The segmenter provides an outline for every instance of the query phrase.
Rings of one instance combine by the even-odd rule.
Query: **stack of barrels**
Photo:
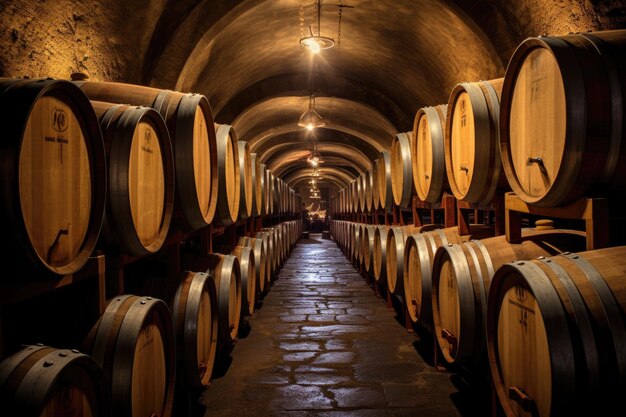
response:
[[[521,43],[511,58],[504,78],[456,84],[446,104],[420,108],[416,115],[413,132],[397,134],[390,149],[383,151],[371,170],[359,178],[331,198],[332,215],[331,234],[355,266],[401,300],[409,318],[433,334],[445,362],[470,373],[488,369],[501,406],[506,416],[552,416],[626,412],[620,394],[626,391],[626,285],[623,279],[626,255],[625,245],[591,250],[581,230],[555,228],[559,210],[582,199],[600,197],[619,204],[626,189],[624,103],[626,95],[626,29],[551,37],[530,38]],[[382,213],[409,208],[412,199],[436,205],[447,192],[470,207],[487,208],[510,190],[538,216],[521,231],[521,242],[512,244],[503,236],[494,236],[490,225],[472,225],[470,235],[460,235],[458,227],[367,224],[363,213]],[[375,193],[377,198],[360,200],[362,194]],[[376,188],[371,185],[370,177],[377,177]],[[541,219],[541,213],[550,213],[551,219]]]
[[[84,81],[0,79],[0,109],[7,136],[0,147],[4,163],[0,222],[12,239],[2,239],[2,261],[12,269],[20,269],[22,281],[60,280],[69,275],[80,274],[93,253],[140,259],[168,248],[164,245],[179,235],[190,236],[212,225],[234,228],[250,219],[258,229],[239,238],[226,254],[206,254],[208,267],[199,271],[185,270],[180,276],[168,277],[173,291],[149,289],[137,294],[117,294],[108,300],[104,313],[94,322],[79,351],[31,344],[0,362],[0,396],[6,415],[86,415],[171,416],[175,385],[181,383],[186,390],[208,387],[219,352],[229,352],[235,343],[243,317],[253,314],[257,299],[269,290],[271,281],[292,250],[302,230],[302,220],[296,220],[302,200],[286,182],[271,173],[245,142],[239,141],[232,126],[215,124],[206,96],[125,84]]]

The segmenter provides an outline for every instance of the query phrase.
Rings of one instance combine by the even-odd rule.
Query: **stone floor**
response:
[[[320,235],[312,235],[311,239],[299,241],[255,315],[249,319],[249,333],[238,341],[231,354],[232,363],[216,377],[200,399],[206,406],[206,416],[228,417],[263,416],[306,417],[313,416],[336,417],[420,416],[424,417],[487,416],[485,401],[478,401],[480,394],[470,391],[456,373],[437,371],[429,362],[432,340],[420,340],[419,334],[407,332],[397,316],[397,309],[389,308],[385,300],[375,295],[373,288],[360,276],[333,241],[321,239]]]

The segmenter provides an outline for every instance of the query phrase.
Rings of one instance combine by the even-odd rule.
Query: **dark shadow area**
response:
[[[323,242],[321,238],[321,234],[310,234],[308,239],[299,239],[297,243],[300,244],[322,244]]]
[[[450,380],[459,391],[450,395],[452,401],[463,417],[480,417],[492,415],[492,391],[488,376],[483,374],[454,374],[450,376]]]
[[[217,353],[212,375],[212,379],[223,377],[227,372],[231,365],[233,360],[231,353],[232,349],[226,348],[225,350],[224,348],[217,352]]]
[[[252,328],[248,320],[244,319],[242,319],[240,325],[238,333],[238,337],[242,339],[247,337],[250,333]]]

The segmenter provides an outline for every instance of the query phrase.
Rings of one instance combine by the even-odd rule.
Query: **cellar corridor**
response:
[[[442,417],[488,415],[482,407],[480,394],[466,392],[456,374],[438,371],[429,362],[432,339],[420,341],[419,335],[407,332],[396,316],[396,309],[388,307],[385,299],[377,296],[371,286],[357,272],[334,242],[313,234],[309,240],[300,240],[253,317],[249,319],[250,332],[238,341],[233,350],[229,368],[217,375],[200,400],[206,407],[206,416],[224,417],[265,416],[326,416],[330,417],[349,416],[367,417],[398,416]]]

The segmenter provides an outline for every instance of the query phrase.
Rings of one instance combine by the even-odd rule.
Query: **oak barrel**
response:
[[[100,366],[111,388],[113,415],[139,417],[155,415],[171,417],[175,378],[175,343],[172,318],[167,304],[159,299],[129,295],[120,295],[110,300],[105,311],[90,333],[84,344],[85,348]]]
[[[90,357],[73,349],[57,349],[41,345],[27,346],[0,362],[0,402],[2,406],[2,414],[8,416],[39,417],[111,417],[111,400],[104,376],[98,364]]]
[[[404,295],[404,289],[405,245],[412,234],[430,231],[443,227],[437,224],[430,224],[423,226],[417,227],[413,225],[398,226],[394,226],[390,228],[387,234],[386,255],[386,267],[387,287],[391,293]]]
[[[72,83],[59,80],[23,80],[0,78],[0,118],[3,128],[3,139],[0,143],[1,170],[0,187],[3,196],[0,205],[0,225],[6,238],[2,240],[0,251],[4,263],[28,272],[20,277],[72,274],[82,268],[91,254],[99,237],[104,214],[106,190],[106,166],[104,146],[96,115],[87,97]]]
[[[266,275],[268,268],[268,256],[265,248],[266,248],[264,239],[257,237],[240,237],[238,241],[238,245],[250,247],[254,251],[255,267],[256,287],[261,294],[265,291]]]
[[[493,278],[487,304],[487,344],[493,382],[506,416],[536,415],[541,417],[571,415],[623,415],[626,411],[624,396],[626,389],[626,283],[623,272],[626,268],[626,247],[621,246],[578,253],[565,253],[557,256],[530,261],[508,263],[499,268]]]
[[[393,200],[396,205],[402,208],[410,208],[411,204],[411,200],[414,190],[412,168],[412,157],[410,141],[411,132],[406,133],[399,133],[394,137],[390,153],[391,167],[391,176]]]
[[[457,84],[450,94],[447,106],[448,112],[445,127],[445,144],[444,148],[447,179],[452,192],[457,199],[473,203],[490,203],[498,190],[502,191],[509,187],[505,176],[501,174],[501,163],[499,139],[500,95],[502,90],[503,78],[492,80]]]
[[[503,169],[511,188],[523,201],[541,206],[560,206],[587,195],[598,196],[612,191],[623,192],[626,188],[626,148],[623,144],[626,133],[624,121],[624,102],[626,98],[626,30],[573,34],[564,36],[528,38],[519,45],[511,58],[505,75],[502,96],[500,124],[500,141]]]
[[[440,228],[430,231],[423,231],[419,233],[414,233],[407,237],[405,246],[403,278],[403,288],[409,316],[413,322],[428,326],[432,325],[431,289],[432,281],[432,266],[437,249],[442,246],[464,242],[473,238],[477,239],[493,236],[493,227],[481,225],[472,225],[470,229],[471,235],[460,235],[458,227]]]
[[[245,141],[237,141],[238,150],[239,170],[240,173],[239,178],[240,197],[239,218],[242,219],[246,219],[252,216],[254,203],[253,172],[252,162],[250,150],[248,143]]]
[[[273,242],[270,233],[261,231],[255,234],[255,238],[262,240],[265,250],[266,256],[266,260],[265,264],[266,266],[264,283],[262,287],[263,291],[267,291],[271,282],[273,271],[273,263],[274,253]]]
[[[99,118],[107,154],[108,176],[108,186],[106,214],[102,230],[102,235],[107,244],[116,247],[119,251],[136,256],[141,256],[156,252],[162,245],[168,233],[173,211],[175,182],[173,156],[169,133],[161,115],[150,107],[131,106],[92,101],[92,105]]]
[[[364,266],[366,271],[372,275],[373,275],[373,255],[374,249],[375,233],[378,226],[370,225],[365,225],[362,230],[361,243],[361,250],[363,258],[362,263]]]
[[[240,182],[239,153],[236,134],[232,126],[215,124],[217,144],[217,151],[218,157],[217,172],[219,177],[216,216],[216,220],[222,225],[227,226],[232,224],[237,221],[240,205]]]
[[[255,254],[251,247],[237,245],[230,254],[236,256],[239,261],[240,269],[242,293],[242,298],[241,302],[242,308],[242,314],[247,315],[253,315],[255,306],[257,289],[256,282],[257,281],[256,277]]]
[[[439,201],[443,193],[448,187],[445,169],[444,138],[444,128],[446,121],[446,115],[447,105],[438,105],[433,107],[425,107],[418,110],[415,117],[414,126],[411,139],[411,147],[413,179],[417,194],[420,200],[430,203],[435,203]]]
[[[369,213],[374,210],[373,205],[373,175],[372,169],[367,170],[363,173],[365,184],[364,183],[365,200],[365,211]]]
[[[214,254],[210,254],[210,263],[208,272],[214,280],[216,288],[218,311],[218,349],[230,349],[237,338],[240,323],[242,307],[242,293],[240,268],[238,259],[234,255]]]
[[[377,283],[386,286],[387,282],[387,236],[391,226],[380,225],[375,232],[374,237],[373,261],[374,277]]]
[[[188,387],[197,388],[205,387],[210,384],[216,356],[218,332],[218,315],[216,290],[214,281],[207,273],[199,272],[184,271],[183,276],[171,304],[172,317],[176,341],[178,362]]]
[[[254,192],[253,216],[263,216],[267,214],[266,205],[266,191],[264,171],[265,169],[265,165],[260,163],[260,159],[256,153],[250,153],[251,160],[252,172],[252,180]]]
[[[393,204],[392,178],[391,175],[391,156],[389,150],[383,150],[378,160],[378,184],[380,207],[382,210],[391,211]]]
[[[91,100],[152,107],[162,115],[166,122],[173,144],[176,185],[176,195],[175,218],[177,222],[187,228],[198,229],[209,225],[213,220],[216,208],[218,187],[216,139],[212,111],[205,95],[165,90],[144,86],[112,82],[74,81]]]
[[[491,280],[495,272],[502,264],[516,260],[525,260],[543,256],[548,256],[585,247],[585,237],[580,231],[556,230],[524,230],[521,243],[508,243],[505,236],[501,236],[440,247],[437,251],[433,265],[432,296],[433,316],[436,336],[444,357],[450,363],[455,363],[470,367],[480,364],[485,358],[485,329],[487,309],[487,298]]]

